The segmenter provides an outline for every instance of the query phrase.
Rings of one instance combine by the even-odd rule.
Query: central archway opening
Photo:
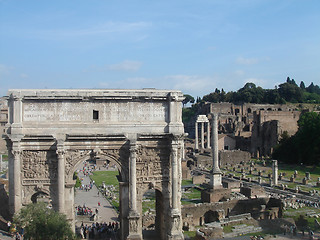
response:
[[[163,239],[161,235],[165,232],[164,229],[164,224],[163,203],[163,197],[162,192],[156,189],[148,189],[144,194],[142,200],[142,215],[143,235],[143,239]]]
[[[97,161],[91,156],[79,162],[81,163],[77,167],[76,174],[81,185],[75,189],[75,197],[76,229],[79,236],[92,239],[102,239],[106,238],[115,239],[120,229],[120,223],[118,218],[119,212],[119,184],[120,172],[115,162],[99,157]]]

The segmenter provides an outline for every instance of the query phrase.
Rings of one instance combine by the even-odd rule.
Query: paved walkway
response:
[[[79,206],[77,205],[83,206],[85,203],[85,206],[91,208],[94,214],[96,209],[98,209],[98,217],[97,222],[101,223],[102,222],[107,222],[105,223],[113,222],[118,220],[118,215],[114,208],[112,206],[107,199],[100,194],[98,196],[98,190],[97,188],[94,184],[92,189],[88,191],[83,190],[79,190],[77,189],[75,193],[75,206]],[[78,175],[80,179],[83,178],[83,184],[85,185],[89,185],[90,181],[90,177],[85,175],[81,172],[80,171]],[[76,226],[80,226],[82,221],[87,222],[87,224],[89,220],[88,216],[87,218],[82,216],[76,216]],[[98,206],[98,202],[100,202],[100,206]]]

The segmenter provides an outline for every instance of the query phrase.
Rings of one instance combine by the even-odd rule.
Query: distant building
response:
[[[0,137],[0,153],[2,154],[7,152],[6,144],[4,139],[2,138],[2,134],[6,133],[5,132],[5,125],[7,124],[8,120],[8,108],[7,101],[6,97],[1,97],[0,100]]]
[[[298,129],[297,122],[301,113],[301,112],[296,109],[294,105],[286,104],[253,104],[249,103],[237,104],[222,102],[224,103],[208,103],[204,104],[197,114],[206,115],[210,121],[212,113],[218,113],[219,115],[218,125],[219,137],[219,150],[230,150],[239,149],[245,151],[249,151],[254,157],[269,156],[272,154],[273,148],[278,142],[283,132],[286,131],[290,136],[295,134]],[[195,124],[186,124],[186,132],[188,132],[190,137],[193,137],[195,129],[191,126]]]

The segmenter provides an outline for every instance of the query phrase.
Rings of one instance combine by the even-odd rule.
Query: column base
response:
[[[180,217],[180,211],[177,209],[171,209],[170,215],[172,216],[170,217]]]
[[[127,238],[125,239],[136,240],[142,240],[142,238],[141,227],[139,223],[140,215],[137,211],[133,210],[131,210],[130,209],[128,218],[129,228],[129,234]]]
[[[213,172],[211,176],[210,175],[211,180],[210,178],[210,184],[213,189],[219,189],[223,188],[222,183],[222,173],[220,172]]]
[[[230,189],[220,188],[221,189],[217,189],[203,190],[201,193],[201,198],[202,202],[211,203],[218,202],[221,200],[228,198],[231,192],[231,190]]]

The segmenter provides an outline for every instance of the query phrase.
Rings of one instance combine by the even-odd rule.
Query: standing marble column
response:
[[[63,144],[58,144],[56,153],[58,158],[58,176],[57,180],[58,186],[58,210],[60,213],[64,213],[65,199],[65,160],[64,153]]]
[[[137,151],[136,140],[131,140],[130,143],[130,147],[129,168],[129,213],[128,217],[129,225],[129,234],[127,238],[127,239],[131,240],[132,239],[136,240],[138,239],[142,239],[142,230],[139,221],[140,216],[137,210],[137,197],[136,176],[136,159]]]
[[[198,150],[199,149],[198,136],[198,123],[196,120],[195,125],[195,149]]]
[[[21,192],[21,155],[22,151],[20,150],[20,146],[15,146],[16,144],[14,141],[13,145],[11,157],[12,158],[9,164],[12,164],[13,167],[9,168],[13,172],[8,175],[14,178],[8,181],[10,183],[14,182],[12,187],[9,189],[14,191],[13,192],[9,192],[9,196],[11,204],[12,204],[11,209],[11,213],[15,213],[19,211],[22,205]]]
[[[130,193],[130,211],[133,212],[137,212],[137,204],[136,184],[136,150],[137,150],[136,146],[136,142],[131,142],[130,145],[130,167],[130,171],[129,175],[130,179],[129,185]]]
[[[272,160],[272,168],[273,174],[272,172],[273,176],[273,182],[272,180],[273,185],[278,185],[278,165],[277,160]]]
[[[219,167],[219,163],[218,146],[218,116],[217,114],[213,114],[212,119],[212,145],[213,165],[211,181],[211,187],[214,189],[218,188],[222,188],[222,173]]]
[[[179,150],[179,136],[175,136],[178,137],[174,139],[171,144],[171,194],[172,202],[171,211],[171,215],[170,213],[171,220],[169,229],[170,229],[168,236],[168,240],[180,240],[184,239],[182,232],[182,224],[180,206],[180,199],[179,188],[180,184],[179,184],[181,172],[180,173],[181,170],[179,161],[180,161],[178,152]]]
[[[210,127],[210,123],[208,120],[207,125],[207,149],[210,149],[211,148],[210,137],[211,139]]]
[[[201,147],[203,151],[204,148],[204,122],[201,122]]]
[[[172,210],[174,211],[178,210],[178,170],[178,165],[177,160],[178,162],[178,144],[174,142],[171,147],[171,161],[172,179]]]

